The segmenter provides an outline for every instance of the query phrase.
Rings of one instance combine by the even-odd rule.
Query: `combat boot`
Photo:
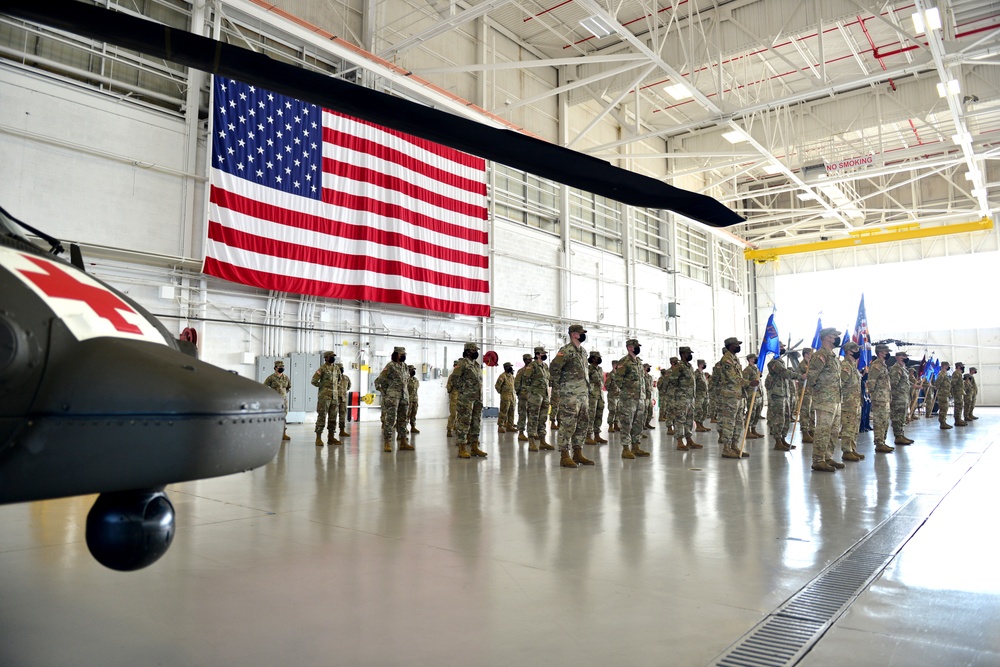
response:
[[[650,457],[650,452],[643,450],[637,445],[633,444],[631,449],[635,457]]]
[[[411,427],[410,432],[413,434],[418,434],[421,432],[414,426],[416,425],[411,425]]]
[[[584,444],[590,445],[594,445],[598,444],[596,442],[591,435],[588,434],[585,440]]]
[[[550,425],[550,429],[553,430],[558,430],[559,426],[558,422],[554,421],[551,421]]]
[[[713,417],[710,419],[710,423],[718,423],[718,422],[717,418]]]
[[[315,445],[318,447],[323,447],[325,443],[323,441],[321,432],[318,432],[316,435]]]
[[[683,438],[676,438],[676,450],[683,451],[688,451],[689,447],[685,443]]]
[[[499,425],[498,428],[498,434],[502,434],[506,433],[506,430],[504,426],[503,425]]]
[[[862,460],[855,452],[842,452],[842,461],[847,461],[854,462]]]
[[[345,438],[350,436],[350,433],[343,429],[343,426],[338,434],[340,438]]]
[[[392,448],[391,437],[385,437],[383,443],[383,452],[391,453],[393,451]]]
[[[711,429],[704,426],[705,425],[701,422],[695,422],[696,426],[696,432],[709,432]]]
[[[282,441],[288,441],[291,439],[290,438],[287,434],[287,432],[283,430]]]
[[[539,447],[541,450],[550,451],[555,450],[555,446],[552,445],[546,442],[544,434],[539,438]]]
[[[605,439],[600,436],[599,432],[595,432],[594,437],[594,439],[595,443],[600,444],[607,444],[608,440]]]
[[[336,438],[332,431],[328,433],[327,444],[332,446],[337,445],[342,445],[342,442]]]
[[[736,450],[739,455],[743,458],[749,458],[750,456],[750,452],[744,449],[741,453],[740,450]]]
[[[411,451],[415,450],[415,447],[409,443],[408,439],[404,436],[397,439],[397,445],[399,451]]]
[[[458,443],[458,458],[465,459],[470,459],[471,456],[467,448],[466,444],[462,443]]]
[[[851,452],[856,455],[854,456],[857,456],[859,460],[864,460],[866,456],[856,451]]]
[[[529,439],[525,434],[523,430],[519,431],[518,430],[518,435],[517,440],[520,442],[524,442],[529,440]]]
[[[946,430],[954,428],[949,424],[945,422],[941,422],[943,423],[940,423],[940,429],[942,430]]]
[[[790,446],[780,441],[777,441],[772,449],[779,451],[790,451]]]
[[[784,445],[788,446],[790,450],[793,450],[797,448],[797,445],[791,443],[783,437],[782,437],[781,441]]]
[[[480,441],[473,441],[470,445],[470,455],[477,457],[486,458],[488,454],[484,451],[479,448]]]
[[[956,419],[955,424],[955,426],[963,427],[968,425],[966,421],[957,421]]]
[[[570,468],[577,468],[578,466],[577,462],[574,461],[572,456],[568,450],[561,450],[560,466]]]
[[[910,445],[913,441],[901,435],[896,435],[894,439],[894,445]]]
[[[732,458],[737,459],[741,458],[739,451],[734,449],[730,447],[725,447],[722,452],[722,458]]]
[[[833,459],[826,459],[825,463],[837,469],[843,469],[846,467],[844,463],[837,461]]]
[[[624,445],[622,451],[621,455],[622,459],[635,459],[635,456],[628,445]]]
[[[747,437],[753,439],[759,439],[764,437],[764,435],[756,431],[756,428],[754,428],[749,432]]]
[[[814,471],[831,472],[836,472],[836,468],[830,465],[828,461],[813,462],[811,469]]]
[[[892,447],[886,444],[882,443],[875,446],[875,451],[879,453],[891,453],[894,451],[894,447]]]
[[[812,436],[808,434],[804,433],[803,433],[801,437],[801,441],[806,444],[810,444],[814,442],[814,440]]]
[[[527,450],[530,452],[539,452],[539,447],[536,438],[528,438],[529,445]]]
[[[572,457],[574,462],[579,465],[595,465],[594,461],[588,458],[583,454],[582,449],[578,447],[574,447]]]
[[[693,441],[693,437],[689,434],[686,438],[686,444],[689,449],[702,449],[703,445],[700,444]]]

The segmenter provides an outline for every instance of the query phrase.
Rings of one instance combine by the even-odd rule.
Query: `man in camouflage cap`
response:
[[[531,354],[523,354],[522,358],[523,366],[515,373],[514,380],[514,388],[517,401],[517,420],[518,442],[527,442],[528,438],[525,432],[527,423],[528,403],[526,388],[522,381],[524,372],[533,360]]]
[[[419,435],[420,431],[415,427],[415,420],[419,404],[419,380],[416,376],[416,369],[414,365],[408,365],[407,368],[409,374],[408,383],[408,405],[407,416],[410,426],[410,433]]]
[[[692,432],[693,414],[696,386],[695,372],[690,364],[694,354],[689,346],[681,346],[679,350],[680,360],[672,365],[663,381],[669,389],[667,394],[670,408],[668,416],[673,434],[676,439],[676,449],[683,451],[703,448],[703,445],[693,441]]]
[[[503,364],[504,372],[500,373],[495,383],[495,390],[500,394],[501,399],[498,416],[498,433],[503,434],[509,431],[513,433],[514,427],[513,421],[514,403],[515,399],[513,366],[509,361]]]
[[[965,370],[964,363],[956,361],[951,384],[952,396],[954,407],[955,426],[963,427],[968,424],[964,419],[964,401],[965,389],[964,380]]]
[[[446,390],[449,400],[449,415],[447,425],[446,437],[453,437],[454,432],[457,403],[457,393],[454,385],[455,373],[459,365],[460,360],[456,359],[453,363],[452,371],[446,382]]]
[[[618,422],[621,438],[623,459],[632,459],[650,456],[649,452],[640,448],[642,428],[648,397],[640,355],[641,347],[637,339],[633,338],[626,341],[627,355],[620,359],[614,375],[620,390],[618,405]]]
[[[543,346],[534,347],[534,360],[525,368],[522,378],[522,389],[526,395],[528,403],[527,414],[527,433],[529,440],[529,451],[534,452],[541,450],[555,450],[554,446],[545,441],[545,430],[549,408],[549,394],[550,374],[546,362],[547,352]]]
[[[288,393],[290,389],[290,378],[284,374],[285,368],[283,360],[279,359],[274,362],[274,372],[265,379],[264,384],[281,395],[283,399],[286,419],[288,410]],[[283,430],[282,440],[286,441],[290,440],[286,430]],[[286,423],[285,428],[288,428]]]
[[[607,392],[608,424],[608,429],[609,433],[620,431],[618,424],[618,408],[620,392],[620,386],[614,371],[618,368],[619,363],[619,359],[612,359],[612,369],[605,381],[605,385]]]
[[[316,439],[315,444],[318,448],[323,446],[322,433],[324,428],[328,427],[328,445],[341,445],[342,441],[336,438],[335,426],[336,416],[339,409],[339,395],[340,371],[335,362],[336,356],[333,351],[325,351],[323,355],[325,362],[314,374],[311,380],[311,384],[319,389],[317,403]]]
[[[940,429],[945,430],[953,428],[947,421],[947,415],[949,407],[949,401],[951,394],[951,378],[948,373],[950,369],[950,362],[944,361],[940,361],[940,370],[934,384],[934,394],[939,410],[938,414]],[[934,399],[930,401],[933,403]]]
[[[656,381],[657,394],[659,403],[658,408],[658,422],[667,422],[669,413],[669,404],[670,402],[667,382],[668,368],[660,368],[660,376]],[[675,367],[677,363],[677,357],[671,357],[671,368]]]
[[[974,410],[978,393],[978,387],[975,377],[977,374],[977,367],[970,367],[966,378],[967,388],[965,399],[965,408],[964,421],[968,422],[979,418],[974,415]]]
[[[586,331],[582,325],[574,324],[567,329],[571,341],[560,349],[550,365],[550,385],[559,396],[558,421],[560,429],[559,436],[560,463],[561,467],[576,468],[580,465],[595,465],[593,461],[583,455],[582,447],[587,437],[591,423],[590,418],[589,374],[586,349],[581,345],[586,339]]]
[[[840,439],[843,462],[864,460],[865,456],[857,452],[857,440],[860,426],[862,397],[861,390],[861,375],[858,369],[859,345],[852,341],[847,341],[841,346],[844,353],[844,358],[841,362],[841,420]]]
[[[695,432],[707,432],[711,430],[703,424],[709,417],[709,387],[708,378],[706,372],[707,365],[705,359],[698,359],[696,368],[694,372],[695,380],[695,405],[693,413],[693,417],[695,421]]]
[[[744,379],[749,382],[758,381],[758,385],[751,390],[744,390],[744,398],[746,405],[744,412],[750,410],[751,402],[753,406],[749,418],[749,429],[747,435],[747,439],[760,439],[764,436],[756,430],[761,416],[764,398],[759,392],[759,382],[761,378],[757,365],[758,355],[754,352],[750,352],[746,355],[747,365],[743,370]]]
[[[867,389],[871,399],[871,418],[874,432],[873,437],[876,453],[890,453],[894,451],[894,447],[888,445],[885,441],[889,423],[891,402],[891,388],[886,360],[890,348],[883,344],[877,344],[875,348],[875,355],[867,369],[868,374],[866,382]]]
[[[768,374],[764,385],[768,393],[767,400],[767,419],[769,432],[774,442],[774,449],[780,451],[789,451],[795,447],[787,441],[788,430],[792,408],[788,405],[790,400],[794,400],[795,396],[789,396],[789,388],[794,389],[794,385],[789,381],[802,379],[802,374],[787,368],[782,359],[786,352],[785,346],[781,343],[778,355],[771,359],[767,366]]]
[[[815,424],[812,471],[833,472],[846,466],[833,458],[834,424],[839,422],[841,403],[841,371],[839,358],[833,351],[835,346],[840,346],[839,331],[835,328],[824,328],[818,333],[823,345],[811,356],[807,377],[808,384],[811,388],[812,407],[815,412]],[[839,441],[839,427],[836,433]]]
[[[729,337],[724,341],[725,345],[722,357],[717,365],[718,370],[712,376],[718,375],[718,397],[717,401],[721,454],[725,458],[738,459],[742,457],[739,449],[739,439],[742,433],[741,403],[744,387],[755,386],[760,383],[751,384],[743,376],[737,356],[741,349],[741,341],[735,337]],[[749,456],[749,452],[743,451],[742,456]]]
[[[338,389],[338,412],[339,434],[340,438],[349,437],[350,433],[346,429],[347,406],[348,396],[351,386],[351,380],[345,372],[343,364],[337,361],[337,365],[341,375],[341,379]]]
[[[589,432],[584,444],[606,444],[608,440],[601,438],[600,433],[603,422],[605,403],[603,396],[604,375],[601,367],[602,359],[600,352],[591,349],[588,359],[589,385],[589,417],[590,427],[593,433],[593,438]]]
[[[648,430],[656,428],[652,425],[653,413],[653,399],[655,392],[655,382],[652,377],[651,372],[651,365],[647,363],[643,363],[643,378],[646,389],[646,399],[643,429]],[[643,433],[641,437],[648,437],[648,434]]]
[[[479,345],[474,342],[467,342],[464,346],[462,357],[455,373],[455,388],[457,396],[455,435],[459,450],[458,457],[465,459],[473,457],[486,457],[487,453],[480,449],[480,432],[483,404],[482,398],[483,384],[482,366],[479,362]]]
[[[409,399],[409,372],[406,366],[406,351],[404,347],[395,347],[390,359],[375,382],[377,388],[382,392],[383,440],[383,452],[392,452],[392,435],[394,428],[397,435],[397,443],[399,451],[413,450],[414,446],[409,443],[406,425],[407,410]]]
[[[911,389],[909,374],[906,368],[907,353],[903,351],[897,351],[895,355],[895,362],[889,369],[890,392],[891,396],[890,415],[894,437],[894,445],[911,445],[914,441],[905,436],[904,429],[909,409]]]
[[[815,420],[811,404],[811,391],[807,382],[803,381],[798,384],[796,399],[799,411],[798,417],[800,422],[801,438],[802,442],[806,444],[813,443]],[[814,352],[810,346],[802,349],[802,362],[800,362],[798,370],[802,372],[804,376],[808,373],[809,362]]]

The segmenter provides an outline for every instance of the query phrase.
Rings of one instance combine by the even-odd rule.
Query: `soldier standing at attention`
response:
[[[516,372],[514,379],[514,388],[517,400],[517,421],[518,441],[529,441],[525,433],[527,421],[528,406],[526,388],[523,382],[523,374],[532,361],[532,357],[528,354],[524,354],[522,358],[524,366]]]
[[[834,425],[839,423],[841,404],[841,372],[840,361],[832,349],[840,345],[839,331],[834,328],[823,328],[819,335],[823,345],[810,357],[807,378],[808,385],[812,388],[812,408],[815,412],[815,423],[812,470],[817,471],[833,472],[846,466],[833,458]],[[836,430],[839,441],[839,426]]]
[[[915,442],[905,436],[904,429],[910,405],[910,385],[909,376],[906,367],[907,352],[897,351],[895,355],[895,362],[889,370],[890,391],[891,399],[890,413],[895,445],[908,445]]]
[[[618,422],[619,408],[620,385],[615,372],[619,365],[619,360],[612,360],[612,371],[607,375],[606,382],[607,397],[609,434],[620,430]]]
[[[311,380],[311,384],[319,389],[317,407],[316,438],[316,447],[323,447],[322,433],[329,420],[328,445],[342,445],[341,441],[336,438],[334,422],[339,409],[338,403],[340,372],[335,363],[336,355],[331,351],[325,351],[323,355],[326,362],[314,374]]]
[[[894,447],[887,445],[885,441],[890,416],[891,388],[887,367],[885,359],[889,351],[888,345],[878,344],[875,348],[876,355],[868,368],[867,388],[871,397],[871,415],[874,432],[875,451],[881,453],[889,453],[894,451]]]
[[[560,428],[558,421],[559,400],[558,387],[552,387],[550,393],[551,397],[549,402],[550,406],[548,417],[550,421],[550,428],[554,431]]]
[[[527,427],[529,442],[529,451],[536,452],[540,450],[555,450],[554,446],[545,441],[545,429],[549,408],[549,370],[545,362],[547,358],[547,353],[544,347],[540,346],[534,348],[535,357],[522,376],[522,384],[528,400]]]
[[[802,379],[801,374],[786,367],[781,358],[786,354],[786,347],[782,344],[779,350],[779,355],[771,359],[768,365],[768,375],[765,381],[765,387],[768,393],[767,399],[768,403],[767,418],[769,433],[774,441],[774,449],[780,451],[789,451],[795,447],[786,440],[790,423],[790,413],[788,402],[793,398],[788,395],[789,387],[795,388],[789,381]]]
[[[693,354],[690,347],[682,346],[679,350],[680,359],[677,364],[672,365],[665,381],[669,388],[670,414],[671,425],[676,441],[676,449],[683,451],[691,449],[702,449],[702,445],[693,441],[692,432],[692,427],[696,385],[695,371],[691,367],[690,363],[693,358]]]
[[[561,453],[561,467],[576,468],[580,465],[594,465],[594,462],[583,455],[582,448],[591,426],[590,411],[589,371],[586,350],[581,345],[586,339],[586,331],[581,324],[573,324],[568,329],[570,341],[560,349],[550,366],[550,383],[554,392],[559,394],[559,449]]]
[[[467,342],[464,346],[463,355],[454,374],[454,385],[457,396],[455,435],[459,449],[458,458],[468,459],[473,456],[486,458],[487,454],[479,448],[479,439],[482,416],[482,399],[483,379],[482,368],[478,360],[480,347],[474,342]]]
[[[806,382],[806,386],[800,386],[798,390],[800,394],[804,391],[799,414],[801,437],[803,443],[813,443],[815,421],[811,405],[811,389]],[[803,362],[798,366],[804,377],[808,373],[809,361],[814,351],[808,347],[802,350]],[[798,403],[798,395],[796,395],[796,403]]]
[[[765,437],[756,430],[762,411],[764,397],[761,395],[754,396],[758,391],[758,386],[755,385],[751,391],[744,390],[744,399],[749,411],[751,402],[753,403],[753,408],[750,416],[749,429],[747,437],[750,439],[757,439]],[[756,364],[758,357],[756,353],[751,352],[746,355],[748,363],[743,372],[744,379],[749,382],[756,380],[758,384],[761,376]]]
[[[347,405],[348,394],[351,387],[351,381],[344,371],[343,363],[336,362],[341,375],[340,383],[338,389],[338,407],[339,435],[342,438],[351,436],[346,429]]]
[[[757,386],[759,382],[749,385],[742,375],[737,355],[741,351],[741,342],[735,336],[724,340],[725,348],[722,357],[713,376],[718,376],[719,397],[717,406],[722,457],[740,459],[742,454],[734,445],[739,435],[736,428],[740,413],[740,403],[744,387],[749,386]],[[749,452],[744,452],[742,456],[749,456]]]
[[[964,398],[965,394],[964,375],[965,368],[963,362],[956,362],[954,371],[952,375],[951,386],[954,408],[955,426],[965,427],[967,423],[964,419]]]
[[[645,414],[647,398],[645,382],[641,359],[639,355],[641,348],[637,339],[628,339],[626,343],[628,354],[620,360],[614,374],[620,390],[618,406],[618,429],[622,434],[622,459],[633,459],[637,457],[648,457],[650,453],[640,448],[642,425]]]
[[[285,417],[287,420],[288,404],[288,393],[290,389],[290,378],[284,374],[284,361],[280,359],[274,362],[274,372],[265,379],[264,384],[281,395],[284,401]],[[291,440],[286,431],[287,423],[283,431],[282,440],[285,441]]]
[[[655,383],[651,375],[651,365],[647,363],[643,365],[643,378],[645,383],[646,399],[644,422],[643,429],[655,429],[652,424],[653,412],[653,400]]]
[[[979,418],[973,415],[978,392],[978,387],[975,378],[977,371],[977,367],[970,367],[967,379],[968,383],[965,404],[965,421],[975,420]]]
[[[392,439],[393,429],[396,430],[399,451],[415,449],[408,441],[406,426],[406,406],[408,402],[408,387],[409,373],[405,364],[406,356],[405,347],[395,347],[391,356],[391,360],[384,368],[376,381],[377,386],[381,387],[382,395],[382,410],[383,452],[392,452]]]
[[[667,384],[668,368],[660,368],[660,376],[656,381],[656,387],[658,395],[659,404],[658,409],[658,422],[667,422],[669,413],[668,406],[668,386]],[[676,364],[676,357],[671,357],[671,370]]]
[[[859,433],[861,414],[861,375],[857,367],[860,348],[858,344],[852,341],[846,341],[842,347],[845,354],[840,363],[841,381],[841,423],[840,438],[843,462],[864,460],[865,456],[857,452],[857,438]]]
[[[707,366],[706,361],[700,358],[697,362],[697,368],[694,372],[695,380],[695,402],[693,414],[695,422],[695,432],[707,432],[711,430],[704,426],[704,422],[708,417],[709,411],[708,386],[708,380],[706,376],[705,370]]]
[[[459,360],[454,360],[452,371],[446,382],[446,391],[449,401],[449,416],[447,424],[447,428],[446,437],[453,437],[455,422],[455,415],[457,403],[457,395],[454,383],[454,376],[459,364]]]
[[[501,398],[498,417],[498,433],[502,434],[509,431],[513,432],[515,428],[513,421],[514,403],[515,397],[513,367],[509,361],[503,364],[504,372],[499,375],[495,384],[495,390],[500,394]]]
[[[710,423],[718,423],[719,385],[721,378],[720,372],[721,368],[721,359],[713,367],[713,371],[709,378],[709,409]],[[721,427],[717,427],[717,429],[721,432]]]
[[[605,402],[603,396],[604,377],[601,366],[602,362],[601,354],[595,350],[591,350],[588,361],[590,403],[589,408],[589,417],[591,428],[593,432],[593,438],[589,434],[584,444],[605,444],[608,442],[600,436],[604,415]]]
[[[934,384],[935,390],[935,394],[939,408],[938,418],[939,418],[940,429],[944,430],[953,428],[946,420],[949,403],[949,399],[951,395],[951,384],[952,380],[948,374],[950,367],[950,363],[942,360],[940,372]]]
[[[416,370],[414,365],[408,365],[407,368],[409,373],[408,384],[408,408],[407,415],[410,426],[410,433],[419,435],[420,431],[415,427],[415,420],[418,409],[419,401],[419,381],[416,375]]]

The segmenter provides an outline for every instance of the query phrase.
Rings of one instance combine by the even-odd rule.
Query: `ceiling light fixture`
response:
[[[747,135],[741,130],[736,129],[726,132],[721,135],[723,139],[733,144],[745,141],[748,139]]]
[[[942,26],[940,13],[937,7],[932,7],[923,12],[917,12],[912,15],[912,19],[914,26],[915,34],[919,35],[925,33],[927,29],[934,30],[940,30]]]
[[[771,175],[776,175],[781,173],[784,171],[784,167],[780,165],[772,164],[767,164],[762,167],[762,171],[766,174]]]
[[[957,96],[960,94],[960,86],[957,79],[952,79],[946,82],[941,82],[937,83],[937,90],[939,97],[943,98],[948,95]]]
[[[586,18],[580,21],[580,25],[597,38],[602,38],[611,35],[614,30],[612,26],[603,18],[595,15]]]
[[[678,83],[664,87],[664,91],[674,99],[678,101],[693,97],[693,94],[686,84]]]

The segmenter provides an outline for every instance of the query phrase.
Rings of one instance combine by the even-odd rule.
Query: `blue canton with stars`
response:
[[[214,167],[245,179],[283,192],[319,199],[322,191],[321,174],[322,144],[321,107],[229,79],[214,76],[213,145],[212,163]]]

